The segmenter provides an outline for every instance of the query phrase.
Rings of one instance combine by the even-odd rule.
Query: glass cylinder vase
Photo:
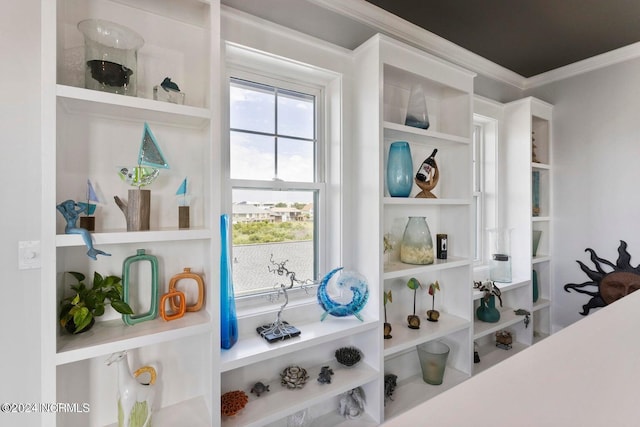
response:
[[[416,84],[411,88],[405,123],[406,126],[416,127],[422,129],[428,129],[430,125],[428,116],[426,99],[422,85]]]
[[[511,263],[511,250],[510,243],[511,229],[503,228],[490,229],[489,231],[490,278],[492,281],[506,283],[511,282],[512,278]]]
[[[434,251],[432,237],[425,217],[409,217],[404,233],[400,249],[400,258],[401,262],[409,264],[423,265],[432,264],[434,261]]]
[[[388,192],[391,197],[409,197],[413,183],[413,163],[409,143],[405,141],[395,141],[390,146],[387,164],[386,179]]]
[[[131,29],[112,22],[96,19],[88,19],[80,22],[78,28],[84,36],[85,42],[85,88],[133,96],[137,94],[137,51],[144,43],[143,38]]]

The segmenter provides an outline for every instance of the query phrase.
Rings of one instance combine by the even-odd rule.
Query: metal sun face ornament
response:
[[[332,277],[344,267],[339,267],[329,272],[322,280],[318,288],[317,295],[318,302],[325,312],[321,315],[321,321],[325,320],[326,316],[330,314],[337,317],[344,317],[352,315],[362,321],[363,319],[359,313],[366,304],[369,294],[368,285],[366,279],[359,273],[352,271],[343,271],[337,279],[334,287],[336,290],[331,294],[329,288],[329,283]]]

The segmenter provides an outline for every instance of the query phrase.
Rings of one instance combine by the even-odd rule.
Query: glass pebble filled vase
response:
[[[430,230],[425,217],[409,217],[403,236],[400,249],[400,259],[402,263],[421,265],[434,264],[434,251],[433,242]]]
[[[413,165],[410,147],[408,142],[404,141],[395,141],[390,146],[387,164],[386,179],[388,192],[391,197],[409,197],[412,188],[413,180]]]
[[[85,38],[85,88],[132,96],[137,96],[137,58],[138,50],[144,45],[144,39],[134,31],[124,26],[109,21],[97,19],[89,19],[79,22],[78,28]]]

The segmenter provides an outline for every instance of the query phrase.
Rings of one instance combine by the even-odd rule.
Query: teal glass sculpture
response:
[[[130,272],[132,264],[139,262],[146,261],[150,262],[151,274],[151,291],[150,306],[148,311],[144,313],[134,314],[122,314],[123,322],[130,326],[145,321],[155,319],[158,315],[158,303],[159,299],[158,284],[158,262],[157,257],[145,253],[145,249],[138,249],[136,255],[130,256],[126,258],[123,264],[122,280],[123,284],[123,300],[130,305],[130,293],[131,285]]]
[[[476,311],[476,315],[479,320],[490,323],[494,323],[498,322],[500,318],[500,314],[499,310],[495,307],[495,296],[491,294],[488,298],[484,298],[480,299],[480,305]]]
[[[369,296],[368,286],[365,278],[359,273],[352,271],[345,271],[337,278],[336,285],[339,290],[338,296],[332,297],[329,292],[328,287],[329,282],[333,275],[344,268],[340,267],[329,272],[322,280],[318,288],[317,295],[318,302],[324,311],[321,317],[322,322],[329,314],[338,317],[354,316],[363,322],[362,316],[359,313],[366,304]],[[341,295],[346,298],[340,298]]]
[[[159,146],[157,141],[148,124],[145,121],[141,144],[139,149],[138,160],[138,164],[135,166],[120,167],[118,174],[125,183],[138,188],[151,184],[159,175],[159,169],[169,169],[169,166]]]
[[[220,220],[221,244],[220,275],[220,310],[221,332],[221,347],[224,349],[229,349],[238,341],[238,327],[232,278],[230,248],[230,237],[229,218],[227,214],[222,214]]]

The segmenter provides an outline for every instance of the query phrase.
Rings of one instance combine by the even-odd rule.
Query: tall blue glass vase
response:
[[[391,144],[387,162],[386,179],[388,192],[391,197],[409,197],[412,188],[413,180],[413,165],[409,143],[405,141],[396,141]]]
[[[221,239],[220,280],[220,299],[221,347],[224,349],[229,349],[238,341],[238,328],[234,294],[231,268],[230,245],[231,240],[230,237],[229,218],[227,214],[223,214],[220,219]]]

